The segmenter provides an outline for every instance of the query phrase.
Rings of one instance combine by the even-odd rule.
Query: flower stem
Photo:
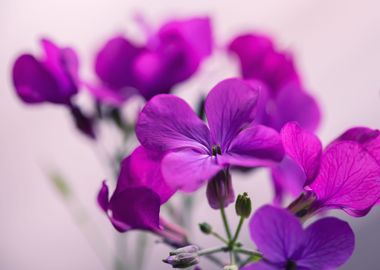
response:
[[[230,243],[231,248],[233,247],[237,240],[241,230],[243,224],[245,219],[244,217],[241,217],[236,231],[234,236]]]
[[[220,209],[223,222],[224,227],[226,232],[228,241],[231,241],[232,237],[229,225],[227,219],[225,211],[224,204],[225,203],[221,202],[221,207]]]
[[[201,256],[209,255],[215,253],[221,252],[225,252],[226,250],[227,249],[223,246],[224,247],[218,247],[214,248],[204,249],[198,252],[198,255]]]
[[[261,257],[263,256],[259,253],[253,250],[246,249],[240,248],[235,248],[234,250],[235,252],[244,254],[248,255],[252,255],[260,257]]]
[[[209,233],[224,243],[228,245],[228,241],[217,233],[215,232],[213,232]]]

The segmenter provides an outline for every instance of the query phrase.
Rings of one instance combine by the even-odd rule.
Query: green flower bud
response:
[[[248,218],[250,215],[252,210],[251,201],[247,193],[245,191],[243,194],[239,194],[236,201],[235,207],[237,215],[242,217],[244,218]]]
[[[205,234],[207,234],[205,235],[211,234],[212,230],[211,224],[210,226],[208,223],[204,222],[205,223],[200,223],[199,226],[200,230]]]

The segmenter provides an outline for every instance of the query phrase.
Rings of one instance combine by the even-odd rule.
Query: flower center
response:
[[[220,145],[213,145],[212,148],[212,155],[214,156],[223,154],[221,153],[221,149]]]
[[[297,270],[297,266],[295,262],[291,261],[288,261],[285,267],[285,270]]]

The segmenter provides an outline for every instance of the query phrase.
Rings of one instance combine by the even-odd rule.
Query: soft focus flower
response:
[[[95,71],[101,81],[101,85],[95,85],[89,84],[89,87],[92,92],[99,100],[117,105],[121,103],[132,95],[138,93],[147,100],[160,93],[169,93],[175,85],[187,79],[196,72],[203,59],[211,54],[213,43],[210,19],[207,17],[201,17],[182,20],[170,21],[165,24],[149,37],[145,44],[138,44],[122,36],[117,36],[109,40],[101,49],[96,56]]]
[[[48,102],[69,105],[73,96],[78,92],[78,59],[74,50],[70,48],[60,48],[51,41],[46,39],[42,39],[41,43],[44,54],[39,59],[30,54],[23,54],[16,59],[13,68],[13,83],[19,97],[26,103],[35,103]]]
[[[248,265],[242,269],[247,270],[293,270],[297,269],[322,270],[336,269],[345,263],[351,256],[353,252],[355,244],[355,239],[353,231],[347,223],[336,218],[323,218],[313,223],[304,230],[299,220],[285,209],[278,208],[271,206],[262,206],[255,214],[251,220],[249,226],[251,237],[264,257],[260,262]]]
[[[124,232],[131,229],[137,229],[154,231],[158,231],[160,227],[160,221],[159,217],[160,209],[160,205],[164,203],[174,194],[174,190],[167,185],[162,178],[160,166],[161,156],[154,153],[147,153],[149,152],[140,145],[131,155],[124,159],[121,165],[121,170],[118,179],[116,189],[110,199],[108,197],[108,188],[104,181],[98,196],[98,203],[107,214],[115,228],[120,232]]]
[[[258,91],[240,79],[227,79],[216,85],[207,96],[205,103],[205,112],[208,122],[208,127],[198,117],[186,102],[174,95],[159,95],[151,99],[145,106],[140,114],[137,124],[136,133],[141,145],[150,150],[165,153],[162,163],[162,172],[165,180],[172,186],[188,192],[194,191],[224,168],[231,165],[246,166],[266,166],[282,160],[283,156],[283,151],[279,135],[275,130],[261,125],[253,124],[258,95]]]
[[[342,209],[352,216],[364,216],[380,198],[380,166],[373,154],[379,149],[380,142],[378,138],[378,131],[376,136],[361,143],[354,140],[345,140],[344,136],[330,144],[322,153],[322,147],[321,143],[317,137],[301,128],[298,124],[291,122],[284,126],[281,132],[282,141],[287,155],[301,171],[303,177],[298,179],[294,179],[310,190],[314,194],[316,198],[312,203],[309,210],[315,212],[321,209],[336,208]]]
[[[242,77],[247,80],[251,80],[261,84],[261,93],[258,108],[257,122],[274,128],[279,131],[284,124],[290,121],[297,121],[304,128],[313,132],[318,125],[320,120],[320,113],[318,105],[313,97],[307,92],[302,84],[300,76],[296,68],[290,55],[285,52],[278,51],[270,38],[259,34],[253,33],[237,36],[229,45],[228,50],[238,57],[240,64],[240,68]]]

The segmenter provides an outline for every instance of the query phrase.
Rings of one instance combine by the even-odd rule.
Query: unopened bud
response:
[[[187,245],[189,246],[184,246],[186,247],[179,248],[170,252],[169,254],[172,255],[176,255],[184,253],[197,253],[200,249],[198,246],[194,245]]]
[[[228,170],[221,170],[218,174],[213,177],[208,183],[206,193],[209,205],[214,209],[219,209],[222,207],[227,207],[230,203],[234,202],[235,197],[232,185],[231,176]]]
[[[199,258],[197,254],[195,253],[181,253],[177,255],[170,256],[163,260],[163,262],[169,264],[174,268],[186,268],[195,265],[199,263]]]
[[[204,222],[205,223],[200,223],[199,226],[200,230],[205,234],[207,235],[211,233],[212,232],[212,228],[210,224],[209,226],[209,224]]]
[[[251,201],[247,193],[245,191],[243,194],[239,194],[236,201],[235,207],[237,215],[242,217],[244,218],[248,218],[250,215],[252,210]]]

